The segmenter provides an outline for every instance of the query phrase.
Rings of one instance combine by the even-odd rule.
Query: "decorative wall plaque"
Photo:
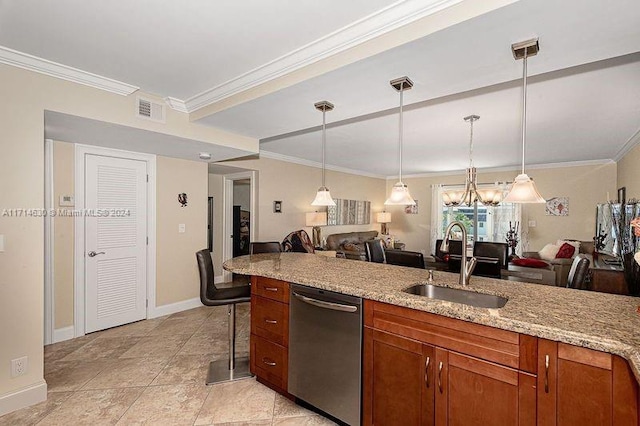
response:
[[[328,216],[327,221],[327,225],[355,225],[370,224],[371,209],[369,201],[363,201],[339,199],[334,199],[336,206],[328,206],[327,210]]]

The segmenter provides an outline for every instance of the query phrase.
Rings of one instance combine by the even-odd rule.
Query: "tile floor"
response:
[[[334,423],[293,403],[252,379],[207,386],[204,383],[209,362],[215,359],[225,359],[228,350],[226,307],[202,307],[160,318],[143,321],[95,333],[45,347],[45,379],[48,385],[48,398],[45,402],[0,417],[0,425],[264,425],[333,425]],[[237,311],[237,356],[247,355],[249,330],[249,304],[241,304]]]

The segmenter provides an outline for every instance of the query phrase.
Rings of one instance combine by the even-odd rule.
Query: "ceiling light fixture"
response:
[[[199,154],[199,158],[203,160],[210,160],[211,158],[211,154],[206,152],[200,152]]]
[[[403,94],[405,90],[410,90],[413,86],[413,82],[406,76],[390,81],[391,86],[400,93],[399,124],[399,148],[398,152],[399,162],[399,180],[393,187],[389,198],[385,201],[384,205],[416,205],[416,203],[411,196],[407,187],[402,181],[402,159],[403,137]]]
[[[326,123],[326,112],[334,109],[334,105],[327,101],[322,101],[314,104],[315,108],[321,111],[323,115],[322,134],[322,185],[318,190],[315,198],[311,204],[313,206],[335,206],[336,204],[332,198],[329,190],[325,185],[325,176],[326,172],[325,169]]]
[[[522,168],[521,173],[515,179],[511,189],[504,199],[505,202],[516,203],[544,203],[545,200],[538,191],[533,181],[525,172],[526,125],[526,110],[527,88],[527,57],[536,55],[539,51],[538,37],[524,42],[516,43],[511,46],[515,60],[523,59],[523,95],[522,118]]]

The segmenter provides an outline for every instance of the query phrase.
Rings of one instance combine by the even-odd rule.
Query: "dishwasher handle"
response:
[[[312,298],[293,292],[293,295],[302,302],[322,308],[328,309],[345,312],[350,312],[352,313],[358,310],[358,306],[340,304],[338,303],[330,302],[319,300]]]

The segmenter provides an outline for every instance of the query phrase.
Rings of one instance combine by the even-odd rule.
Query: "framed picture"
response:
[[[409,205],[405,206],[405,213],[408,214],[418,214],[418,200],[415,200],[415,205]]]
[[[569,197],[555,197],[546,201],[545,214],[552,216],[569,216]]]
[[[282,201],[274,201],[273,206],[273,212],[276,213],[282,213]]]

